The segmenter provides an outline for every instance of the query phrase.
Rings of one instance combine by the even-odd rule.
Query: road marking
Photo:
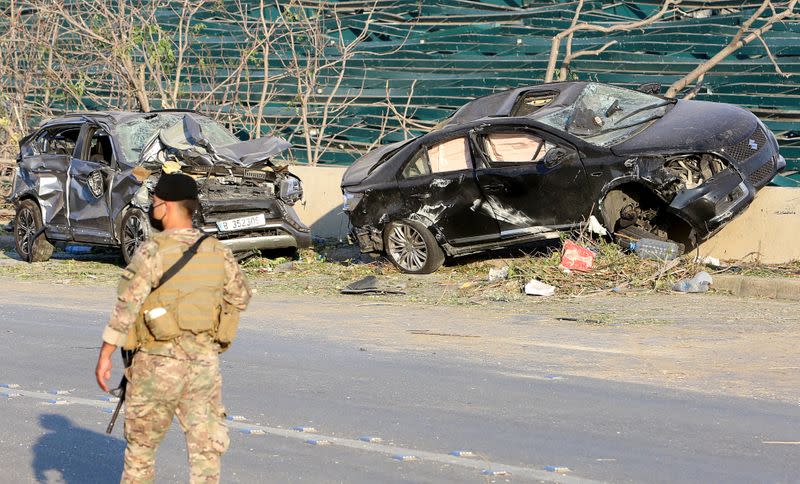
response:
[[[413,449],[379,443],[337,437],[294,430],[285,428],[272,427],[237,421],[228,421],[228,427],[252,435],[268,435],[295,439],[304,442],[311,440],[318,441],[328,441],[331,445],[387,455],[396,459],[401,456],[405,461],[409,456],[415,459],[453,465],[474,469],[480,472],[490,469],[494,472],[507,472],[514,476],[559,483],[572,484],[595,484],[601,482],[570,475],[565,475],[541,469],[511,465],[479,459],[473,459],[434,452]],[[106,408],[109,402],[101,398],[89,399],[70,395],[59,399],[69,404],[94,407],[102,410]],[[15,389],[20,396],[46,401],[52,401],[51,393]]]
[[[326,439],[309,439],[304,442],[311,445],[316,445],[320,446],[329,445],[331,444],[331,441]]]
[[[784,445],[800,445],[800,441],[762,441],[763,444]]]
[[[475,453],[471,451],[466,451],[463,450],[459,451],[453,451],[449,454],[457,457],[475,457]]]
[[[397,454],[392,457],[393,459],[405,462],[412,461],[417,461],[418,459],[415,455],[405,454]]]

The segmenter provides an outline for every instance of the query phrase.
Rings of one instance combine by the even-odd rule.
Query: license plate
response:
[[[266,223],[265,215],[263,213],[256,215],[243,217],[216,222],[218,230],[223,232],[241,230],[265,225]]]

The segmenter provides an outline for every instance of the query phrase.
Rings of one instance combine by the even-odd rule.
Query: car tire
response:
[[[444,263],[445,255],[433,235],[425,226],[418,222],[409,220],[390,222],[384,230],[384,251],[392,263],[402,272],[412,274],[428,274],[437,270]]]
[[[121,254],[125,264],[128,265],[137,249],[143,242],[149,238],[152,231],[147,214],[137,208],[130,208],[123,217],[120,226],[120,246]]]
[[[19,205],[16,212],[14,224],[14,229],[15,247],[18,254],[24,261],[37,262],[41,262],[49,260],[52,255],[55,247],[47,240],[43,232],[34,240],[30,239],[42,230],[43,224],[41,211],[37,203],[32,200],[24,200]]]

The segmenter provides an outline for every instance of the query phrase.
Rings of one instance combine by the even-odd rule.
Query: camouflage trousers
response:
[[[227,450],[229,443],[228,432],[224,417],[224,408],[221,403],[221,379],[218,357],[196,360],[186,360],[138,352],[129,370],[129,381],[126,391],[124,432],[127,443],[124,460],[123,483],[149,483],[154,481],[156,450],[176,416],[185,434],[189,459],[191,483],[218,483],[220,476],[220,457]]]

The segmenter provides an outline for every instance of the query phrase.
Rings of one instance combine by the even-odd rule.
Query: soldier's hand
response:
[[[111,359],[111,354],[115,348],[114,346],[104,343],[99,355],[95,373],[97,382],[101,389],[108,393],[109,389],[107,383],[111,377],[112,364]]]

